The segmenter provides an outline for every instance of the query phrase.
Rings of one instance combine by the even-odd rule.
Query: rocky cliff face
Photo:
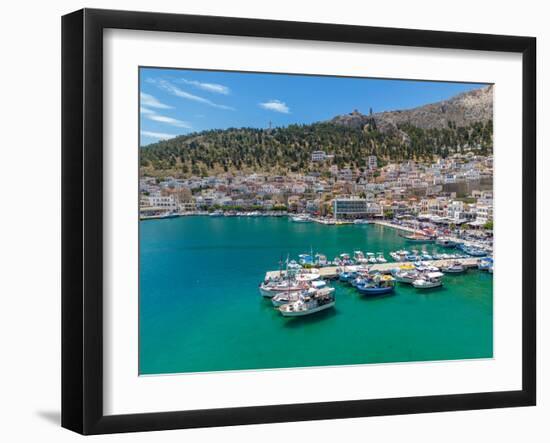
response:
[[[332,123],[355,128],[365,127],[374,123],[381,132],[401,132],[396,127],[401,124],[409,124],[424,129],[442,129],[448,127],[448,122],[453,122],[457,127],[466,126],[474,122],[491,120],[493,116],[493,85],[463,93],[443,101],[411,109],[385,112],[368,115],[364,115],[356,110],[349,114],[337,116],[331,120]]]

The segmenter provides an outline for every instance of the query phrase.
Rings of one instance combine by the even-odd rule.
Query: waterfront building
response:
[[[145,197],[141,200],[147,204],[143,205],[152,208],[156,208],[168,210],[176,210],[178,206],[176,201],[173,195],[164,196],[159,193],[155,193]]]
[[[362,198],[350,197],[352,198],[337,198],[333,200],[333,213],[335,218],[359,218],[368,216],[368,211],[367,200]]]

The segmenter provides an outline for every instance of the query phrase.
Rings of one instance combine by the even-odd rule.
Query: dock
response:
[[[424,262],[439,267],[441,267],[458,261],[467,268],[476,268],[479,260],[479,258],[470,257],[472,258],[432,260]],[[386,262],[388,263],[364,264],[372,271],[377,271],[386,274],[390,273],[392,269],[398,268],[401,266],[412,265],[414,262]],[[337,278],[337,269],[344,269],[344,266],[329,266],[325,267],[316,268],[319,272],[321,278],[328,279],[332,279]],[[279,269],[274,271],[268,271],[265,276],[265,279],[277,278],[280,274]],[[353,268],[352,266],[347,266],[347,268]],[[282,271],[283,276],[286,271]]]

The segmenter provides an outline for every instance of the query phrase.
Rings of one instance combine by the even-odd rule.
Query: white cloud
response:
[[[152,110],[146,108],[142,106],[140,108],[140,113],[143,114],[154,114],[156,113]]]
[[[172,107],[168,105],[161,103],[158,99],[151,95],[140,91],[140,95],[141,105],[159,109],[171,109]]]
[[[148,131],[143,130],[140,132],[142,136],[150,137],[156,139],[168,139],[176,137],[176,135],[174,134],[163,133]]]
[[[210,92],[226,95],[230,94],[230,88],[224,85],[212,83],[201,82],[193,80],[184,79],[180,79],[179,81],[196,87],[203,90]]]
[[[168,81],[160,79],[158,80],[152,79],[148,79],[148,81],[155,84],[160,88],[164,90],[177,97],[201,103],[215,108],[227,110],[234,110],[234,108],[232,107],[215,103],[208,99],[187,92],[179,88]]]
[[[184,128],[191,129],[192,127],[190,123],[183,121],[171,117],[160,115],[155,113],[153,114],[145,114],[145,117],[153,121],[168,124],[180,128]]]
[[[140,113],[146,118],[150,120],[171,125],[180,128],[192,129],[192,125],[188,122],[180,120],[167,116],[158,114],[156,111],[144,107],[140,107]]]
[[[288,106],[283,102],[279,100],[269,100],[269,101],[261,103],[259,103],[259,106],[265,109],[281,113],[289,114],[290,110]]]

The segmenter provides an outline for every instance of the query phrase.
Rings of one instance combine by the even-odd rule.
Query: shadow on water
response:
[[[444,284],[443,286],[432,288],[426,288],[422,289],[414,288],[417,295],[427,297],[431,295],[436,295],[447,291],[447,289]]]
[[[294,328],[303,327],[307,325],[315,324],[320,322],[325,321],[339,314],[338,310],[335,308],[331,308],[333,309],[329,309],[309,315],[300,317],[290,317],[284,318],[285,322],[284,323],[284,328]]]
[[[385,294],[375,295],[370,295],[358,294],[358,298],[363,301],[368,302],[375,302],[380,300],[394,297],[398,295],[398,293],[394,290],[393,292]]]

